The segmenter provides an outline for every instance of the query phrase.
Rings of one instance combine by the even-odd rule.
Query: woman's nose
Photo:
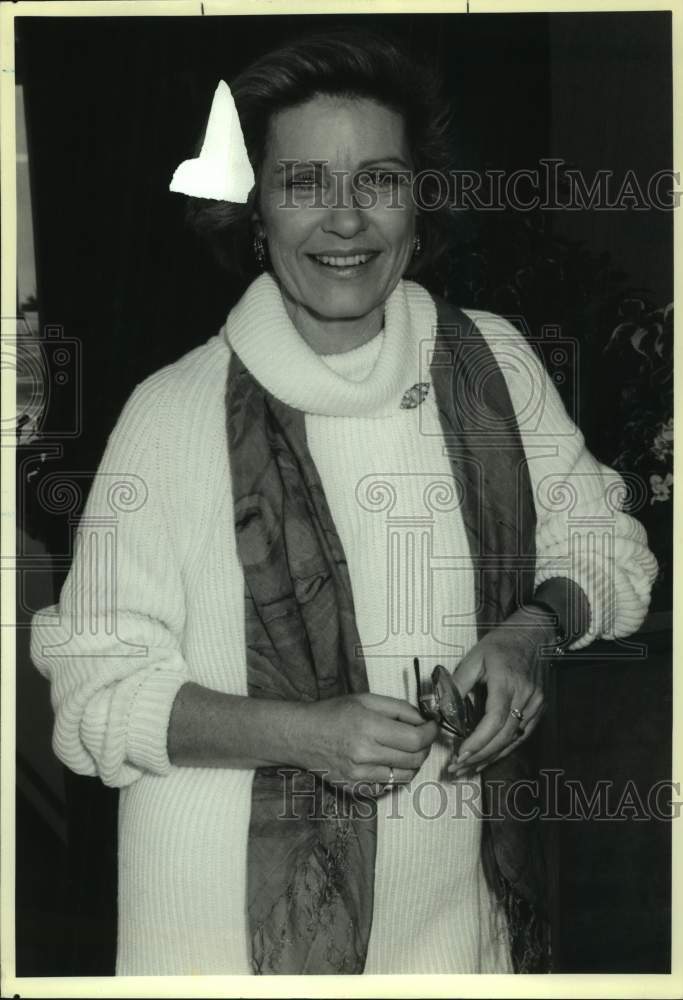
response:
[[[344,208],[336,207],[328,211],[322,227],[324,231],[335,233],[346,238],[352,237],[365,228],[367,224],[362,211],[356,206],[352,205]]]
[[[347,177],[339,178],[339,183],[333,187],[333,196],[327,207],[327,211],[322,225],[323,231],[332,232],[344,237],[351,237],[368,226],[365,213],[357,204],[354,191]]]

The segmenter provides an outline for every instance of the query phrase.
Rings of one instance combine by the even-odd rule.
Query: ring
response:
[[[522,722],[524,718],[523,712],[516,708],[512,708],[510,714],[520,722]]]
[[[394,782],[394,770],[392,766],[390,766],[389,771],[390,771],[389,776],[389,777],[387,784],[391,786]]]

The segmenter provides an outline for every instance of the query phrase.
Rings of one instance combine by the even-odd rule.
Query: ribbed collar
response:
[[[420,372],[421,341],[433,337],[436,323],[436,307],[428,292],[415,282],[401,280],[386,301],[384,330],[365,345],[343,354],[323,356],[316,354],[300,335],[288,315],[277,283],[270,275],[264,274],[255,280],[229,314],[225,327],[225,335],[231,347],[254,376],[264,387],[283,402],[307,413],[329,416],[355,416],[378,417],[395,415],[406,390],[426,376]],[[368,376],[358,379],[358,364],[367,358]]]

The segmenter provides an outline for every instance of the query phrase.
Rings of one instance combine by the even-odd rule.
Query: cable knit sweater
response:
[[[282,400],[305,411],[307,436],[348,560],[357,618],[372,692],[415,700],[409,673],[413,655],[420,655],[425,675],[437,661],[453,667],[476,640],[472,568],[448,458],[444,455],[433,391],[414,409],[399,407],[405,389],[429,379],[425,358],[436,320],[435,304],[421,286],[402,280],[387,301],[383,331],[359,349],[321,357],[305,345],[288,318],[275,282],[266,274],[253,283],[216,336],[137,386],[111,435],[76,537],[73,565],[58,604],[34,616],[31,650],[35,664],[52,681],[55,753],[73,770],[120,788],[118,974],[250,973],[245,906],[246,855],[252,773],[248,770],[173,767],[166,752],[169,716],[178,688],[189,679],[215,690],[246,695],[242,571],[236,554],[223,399],[230,353],[233,349],[267,388]],[[380,799],[374,910],[366,973],[510,971],[504,924],[486,886],[479,859],[480,820],[463,803],[480,785],[443,779],[448,744],[437,741],[411,788],[395,788]],[[491,314],[471,313],[504,372],[520,426],[537,508],[537,584],[552,576],[569,575],[584,588],[591,606],[591,629],[575,646],[584,646],[597,636],[626,637],[644,619],[657,566],[641,525],[618,508],[620,477],[591,457],[539,361],[515,328]]]

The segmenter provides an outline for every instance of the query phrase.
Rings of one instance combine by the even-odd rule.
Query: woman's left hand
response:
[[[462,695],[466,695],[477,682],[485,682],[487,690],[485,714],[470,736],[461,744],[458,755],[448,770],[456,777],[467,771],[479,771],[492,762],[505,756],[532,734],[544,709],[545,661],[539,657],[540,648],[552,644],[554,633],[553,625],[539,624],[538,617],[520,608],[500,626],[489,631],[465,656],[454,672],[453,677]]]

